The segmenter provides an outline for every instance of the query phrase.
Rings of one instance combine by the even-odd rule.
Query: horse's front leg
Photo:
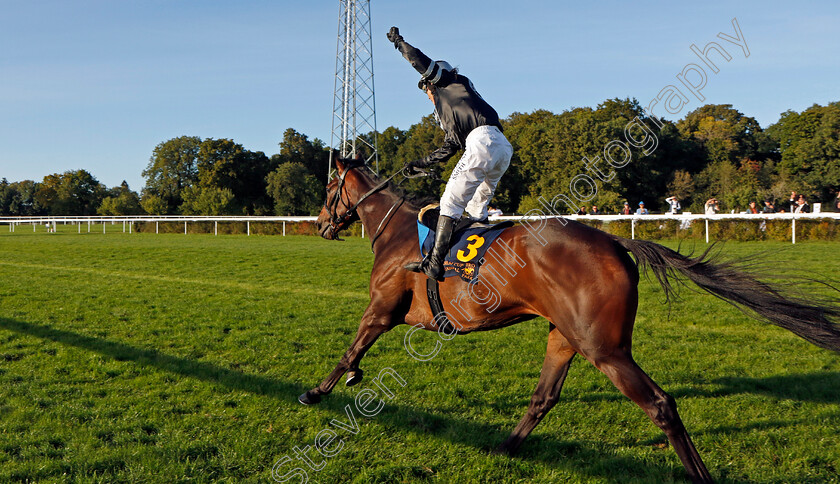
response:
[[[370,303],[362,318],[356,337],[350,347],[342,357],[336,367],[321,384],[301,395],[298,399],[302,404],[312,404],[320,402],[322,396],[330,393],[343,375],[348,371],[347,386],[353,385],[362,380],[362,371],[358,368],[360,360],[381,334],[386,332],[398,324],[401,320],[393,308],[383,311],[388,305]]]

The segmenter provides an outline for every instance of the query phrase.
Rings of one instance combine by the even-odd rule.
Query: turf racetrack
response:
[[[366,239],[330,242],[313,237],[282,237],[76,233],[59,227],[59,234],[0,233],[0,482],[272,482],[272,471],[300,483],[296,468],[305,469],[311,482],[682,482],[686,474],[662,433],[600,373],[578,356],[573,364],[560,401],[513,458],[491,455],[524,414],[543,361],[548,323],[540,319],[493,332],[472,334],[447,341],[433,361],[418,362],[404,348],[405,325],[381,337],[362,362],[366,379],[355,388],[340,386],[318,406],[302,407],[295,398],[325,377],[349,345],[367,301],[367,279],[373,259]],[[715,297],[686,290],[669,311],[658,285],[643,280],[634,341],[634,358],[677,402],[684,421],[713,477],[720,482],[837,482],[840,469],[840,357],[810,345],[784,330],[755,322]],[[783,260],[792,270],[834,276],[840,268],[837,243],[727,243],[723,251],[735,258],[764,250],[774,272]],[[406,384],[388,383],[394,395],[377,415],[366,417],[354,411],[356,398],[384,368],[393,368]],[[318,435],[333,436],[330,458],[321,456],[314,447]],[[436,335],[423,332],[412,340],[419,347],[432,349]],[[295,447],[311,462],[299,460]]]

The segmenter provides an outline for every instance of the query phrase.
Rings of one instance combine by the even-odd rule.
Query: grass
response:
[[[262,237],[167,234],[76,233],[75,229],[52,234],[26,232],[22,227],[13,234],[0,231],[0,482],[270,482],[273,464],[312,444],[333,419],[347,421],[345,409],[384,367],[394,368],[407,384],[391,386],[395,395],[378,415],[368,418],[355,413],[359,433],[337,430],[342,451],[326,460],[310,448],[307,455],[324,468],[307,471],[311,482],[683,482],[683,467],[659,430],[599,372],[579,357],[573,364],[559,404],[533,432],[516,458],[490,455],[524,414],[544,357],[547,323],[540,319],[497,331],[454,338],[429,362],[417,362],[403,349],[404,326],[381,337],[362,363],[367,378],[355,388],[340,386],[318,406],[304,407],[295,398],[319,382],[332,369],[352,339],[367,301],[367,279],[373,259],[366,239],[351,238],[342,244],[313,237]],[[755,322],[721,301],[686,289],[669,311],[657,286],[644,281],[633,349],[638,362],[678,403],[684,421],[713,476],[721,482],[837,482],[840,469],[840,357],[813,346],[780,329]],[[780,260],[796,270],[833,276],[839,267],[836,242],[797,243],[727,243],[723,251],[736,259],[762,250],[774,268]],[[413,342],[432,345],[433,336],[423,332]],[[282,475],[303,464],[296,460],[279,468]]]

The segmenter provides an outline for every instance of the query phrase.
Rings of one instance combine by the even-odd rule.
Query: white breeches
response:
[[[487,217],[487,206],[493,195],[500,179],[509,166],[513,151],[512,146],[500,130],[494,126],[481,126],[471,131],[466,140],[464,153],[450,176],[440,202],[440,214],[457,219],[465,212],[473,219],[482,219]]]

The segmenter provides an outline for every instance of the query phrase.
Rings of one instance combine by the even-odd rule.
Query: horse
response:
[[[494,285],[497,292],[492,312],[487,309],[486,291],[474,297],[477,285],[451,276],[439,285],[440,301],[449,302],[451,321],[435,318],[427,298],[427,278],[402,267],[419,256],[416,222],[419,208],[389,181],[376,176],[362,161],[341,159],[335,155],[337,174],[327,185],[327,198],[316,222],[321,237],[338,241],[340,232],[359,219],[370,236],[374,258],[369,287],[370,301],[363,314],[354,340],[333,371],[317,386],[298,397],[302,404],[315,404],[331,391],[346,372],[348,387],[362,380],[361,359],[382,334],[403,323],[435,332],[448,327],[447,334],[498,329],[541,316],[550,322],[546,353],[540,376],[526,413],[496,452],[512,455],[557,402],[573,358],[579,354],[607,376],[620,391],[638,405],[666,435],[693,483],[713,482],[679,415],[675,399],[660,388],[635,362],[631,353],[633,327],[638,305],[639,272],[652,271],[668,298],[673,292],[672,281],[683,282],[686,278],[706,291],[737,306],[763,320],[789,330],[816,345],[840,353],[840,308],[830,300],[816,303],[792,296],[783,296],[781,290],[731,262],[720,261],[707,250],[699,256],[685,255],[650,241],[625,239],[564,218],[547,218],[539,231],[523,223],[506,229],[493,244],[505,249],[495,251],[503,266],[493,273],[509,283]]]

